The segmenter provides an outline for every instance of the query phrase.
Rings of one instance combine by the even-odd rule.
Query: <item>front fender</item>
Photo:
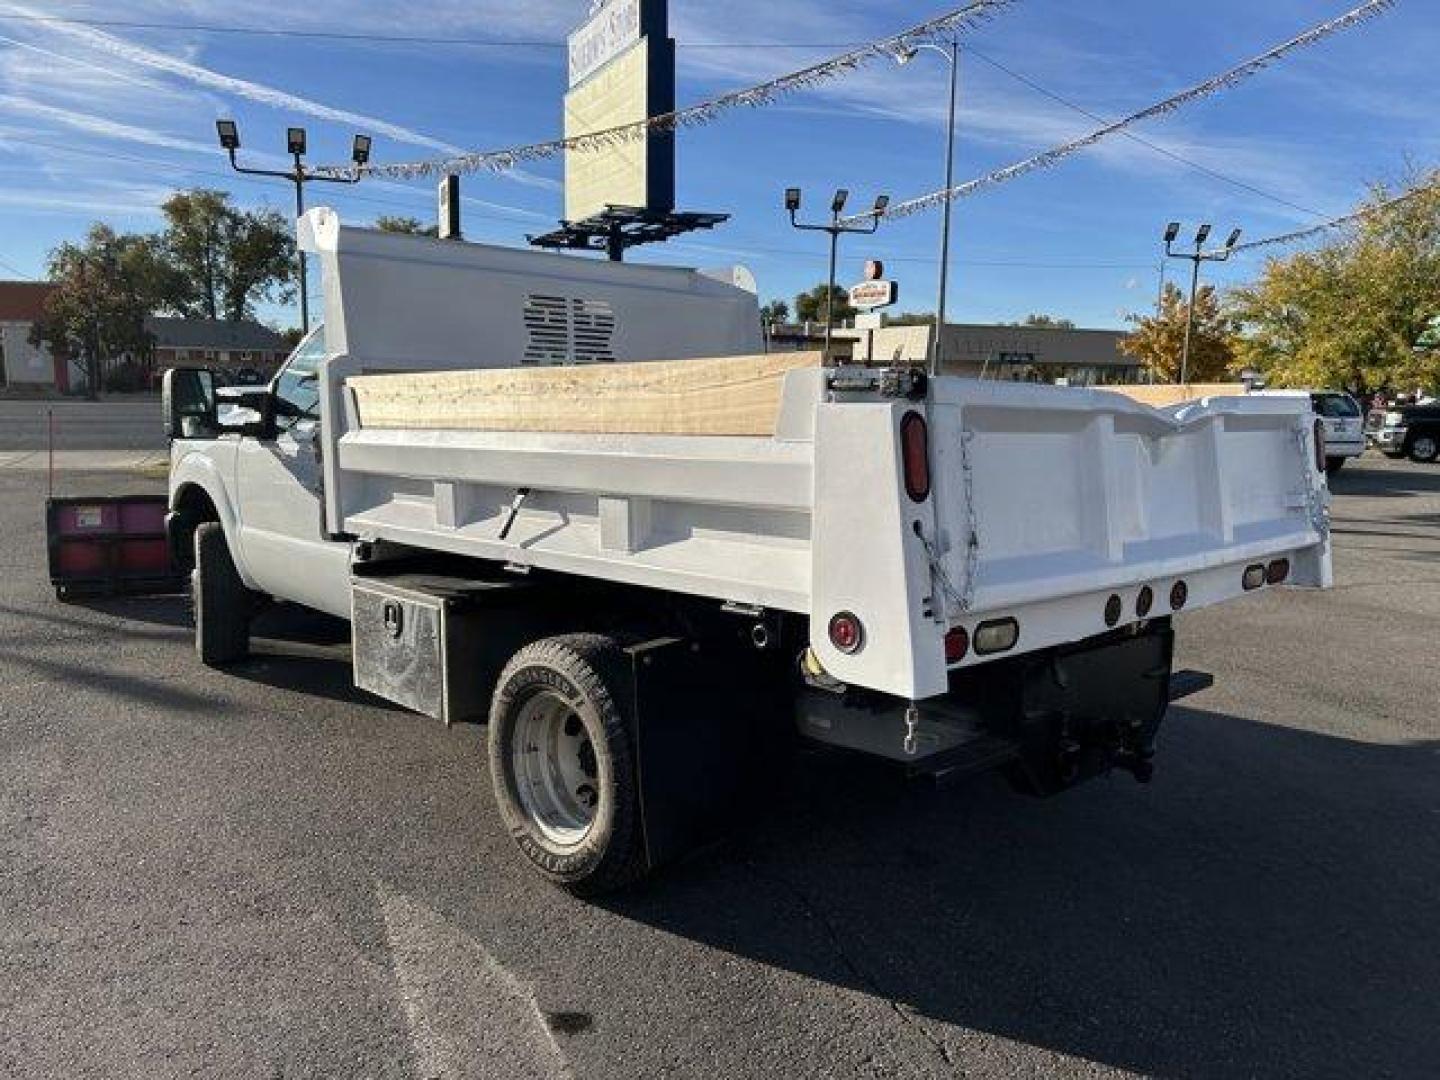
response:
[[[224,531],[231,556],[242,580],[248,588],[255,589],[255,580],[245,562],[239,541],[240,520],[220,465],[202,449],[180,449],[172,461],[169,482],[169,508],[172,514],[179,510],[189,489],[198,489],[204,493],[215,510],[216,517]]]

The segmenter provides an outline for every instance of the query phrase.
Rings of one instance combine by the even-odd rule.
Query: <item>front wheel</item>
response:
[[[1420,463],[1434,463],[1440,455],[1440,438],[1427,434],[1418,436],[1412,441],[1409,452],[1411,460]]]
[[[223,528],[219,523],[208,522],[200,524],[194,534],[195,567],[191,575],[196,650],[203,664],[213,667],[221,667],[240,661],[248,655],[253,597],[239,576],[230,553]]]
[[[595,635],[570,635],[543,640],[524,647],[509,661],[498,682],[491,704],[488,744],[492,783],[501,818],[525,857],[548,879],[579,894],[599,894],[625,885],[643,874],[645,865],[638,796],[638,784],[624,684],[625,656],[612,639]]]

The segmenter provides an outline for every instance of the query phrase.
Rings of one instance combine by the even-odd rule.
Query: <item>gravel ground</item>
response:
[[[1181,663],[1215,671],[1218,686],[1172,711],[1152,786],[1115,775],[1048,802],[1025,800],[988,775],[939,791],[901,784],[877,766],[822,756],[802,758],[754,831],[620,899],[589,906],[540,884],[521,866],[492,809],[479,729],[446,730],[351,690],[345,648],[331,624],[283,613],[271,618],[255,659],[228,675],[205,671],[192,659],[185,602],[167,598],[57,605],[44,579],[42,475],[0,472],[0,1006],[0,1073],[8,1077],[866,1077],[1119,1075],[1344,1077],[1433,1075],[1440,1056],[1440,757],[1436,628],[1440,623],[1440,469],[1368,459],[1336,480],[1337,591],[1326,594],[1273,593],[1181,620]],[[66,476],[67,491],[154,487],[111,476]]]

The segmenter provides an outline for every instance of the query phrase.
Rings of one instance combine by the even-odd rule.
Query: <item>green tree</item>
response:
[[[1374,209],[1319,249],[1269,260],[1256,283],[1235,290],[1230,297],[1230,313],[1245,331],[1236,346],[1240,363],[1263,372],[1272,386],[1347,388],[1361,394],[1384,388],[1410,389],[1440,385],[1440,352],[1426,347],[1427,333],[1440,310],[1440,173],[1410,178],[1403,201],[1384,210],[1379,207],[1403,193],[1377,184],[1363,207]]]
[[[296,247],[290,222],[275,210],[244,211],[231,206],[229,193],[199,189],[176,193],[161,206],[168,225],[159,240],[172,273],[163,306],[182,316],[237,320],[251,317],[257,301],[288,302],[294,297]]]
[[[762,324],[769,325],[782,324],[788,322],[790,315],[790,305],[784,300],[777,299],[769,302],[761,307],[760,314]]]
[[[1175,383],[1180,381],[1185,335],[1190,306],[1180,288],[1169,282],[1165,287],[1159,312],[1154,315],[1130,315],[1127,320],[1136,327],[1120,345],[1123,352],[1140,360],[1157,381]],[[1217,292],[1211,285],[1199,289],[1195,305],[1195,320],[1187,376],[1191,383],[1222,381],[1235,362],[1234,324],[1222,309]]]
[[[377,229],[384,232],[409,235],[423,236],[433,238],[438,237],[438,226],[425,226],[417,217],[380,215],[376,220],[375,225]]]
[[[883,325],[896,327],[934,325],[936,315],[932,312],[903,312],[894,315],[888,314],[882,315]]]
[[[145,328],[146,317],[161,303],[160,291],[168,286],[169,272],[152,237],[117,234],[106,225],[95,224],[82,244],[62,244],[49,254],[48,273],[55,287],[30,335],[31,342],[70,357],[83,374],[89,396],[95,399],[110,363],[123,356],[142,363],[151,359],[154,340]]]
[[[1026,316],[1024,320],[1007,324],[1011,326],[1051,329],[1074,329],[1076,325],[1071,319],[1055,317],[1047,314],[1032,313]]]
[[[803,322],[824,322],[826,318],[826,297],[828,286],[822,282],[809,291],[796,296],[795,308],[796,318]],[[850,305],[848,291],[838,285],[834,287],[834,306],[833,319],[836,326],[846,321],[853,319],[858,312]]]

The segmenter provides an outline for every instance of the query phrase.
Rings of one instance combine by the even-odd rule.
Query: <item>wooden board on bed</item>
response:
[[[1205,398],[1229,396],[1245,396],[1247,389],[1243,383],[1231,384],[1196,384],[1108,385],[1096,388],[1124,395],[1140,403],[1157,408],[1161,408]]]
[[[777,426],[784,376],[790,371],[821,366],[822,356],[817,352],[637,363],[471,370],[352,377],[347,384],[355,390],[362,425],[369,428],[512,431],[599,434],[773,435]]]

